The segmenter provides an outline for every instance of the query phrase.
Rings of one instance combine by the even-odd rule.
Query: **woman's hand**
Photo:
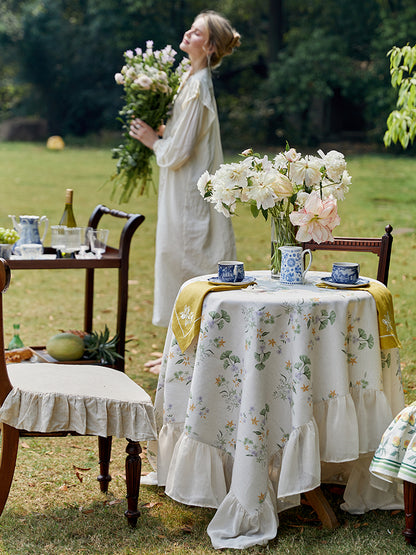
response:
[[[155,142],[160,138],[156,132],[147,124],[139,118],[134,118],[130,125],[130,129],[129,133],[131,137],[135,138],[149,148],[152,149]]]

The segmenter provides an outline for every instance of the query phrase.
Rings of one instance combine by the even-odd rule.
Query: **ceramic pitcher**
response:
[[[308,249],[304,250],[299,246],[281,246],[279,248],[282,254],[281,257],[281,265],[280,282],[285,284],[294,285],[303,283],[305,274],[310,267],[312,262],[312,252]],[[304,267],[306,254],[309,254],[309,263],[306,269]]]
[[[45,216],[40,217],[31,215],[21,215],[18,222],[15,215],[8,215],[12,220],[14,229],[16,230],[19,235],[19,239],[14,246],[19,246],[25,244],[42,244],[48,228],[48,218]],[[39,229],[42,222],[44,225],[44,229],[42,237],[40,236]]]

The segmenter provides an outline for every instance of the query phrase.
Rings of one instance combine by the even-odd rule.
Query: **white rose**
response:
[[[270,183],[271,187],[276,195],[279,199],[284,198],[289,198],[293,193],[293,186],[292,182],[288,178],[288,177],[284,175],[277,171],[273,176],[272,172],[269,172],[270,176]]]
[[[148,90],[150,89],[152,85],[152,81],[148,76],[144,75],[140,75],[137,79],[135,79],[134,83],[138,85],[141,89]]]
[[[204,196],[207,191],[207,185],[210,183],[211,177],[208,171],[205,171],[201,176],[198,181],[197,183],[197,187],[201,195]]]

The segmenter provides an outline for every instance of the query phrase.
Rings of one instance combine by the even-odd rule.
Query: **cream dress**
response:
[[[198,275],[217,272],[217,261],[224,259],[235,259],[235,242],[231,221],[216,211],[213,206],[204,200],[197,188],[197,181],[206,169],[213,174],[223,161],[219,124],[210,71],[206,68],[191,75],[186,75],[175,101],[172,115],[167,123],[164,136],[154,144],[154,150],[159,168],[158,215],[156,236],[155,278],[153,324],[167,327],[178,291],[183,282]]]

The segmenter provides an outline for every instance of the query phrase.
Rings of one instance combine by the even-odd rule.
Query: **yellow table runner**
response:
[[[203,301],[206,295],[211,292],[220,291],[231,290],[248,287],[249,283],[242,283],[238,285],[215,285],[207,281],[195,281],[185,286],[180,292],[176,300],[172,317],[172,330],[177,340],[182,353],[188,348],[194,338],[199,332]]]
[[[356,290],[368,291],[374,297],[376,305],[378,317],[378,323],[380,339],[380,347],[383,349],[388,349],[398,347],[402,347],[397,335],[393,306],[393,301],[391,293],[385,285],[377,281],[370,281],[368,286],[353,288]],[[318,283],[316,286],[326,288],[336,289],[338,288],[322,283]]]

